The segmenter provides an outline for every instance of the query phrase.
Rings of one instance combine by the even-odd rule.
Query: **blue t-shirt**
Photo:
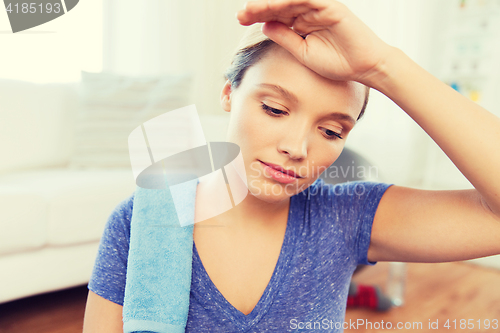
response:
[[[230,304],[214,285],[204,268],[194,244],[193,249],[192,275],[189,310],[186,332],[313,332],[342,332],[349,285],[352,274],[358,264],[373,265],[367,258],[373,219],[381,197],[391,184],[359,181],[333,185],[325,183],[320,177],[304,191],[291,197],[288,219],[282,248],[271,279],[259,301],[250,314],[245,315]],[[91,291],[119,305],[123,305],[134,193],[118,205],[108,219],[100,244],[96,260],[88,286]]]

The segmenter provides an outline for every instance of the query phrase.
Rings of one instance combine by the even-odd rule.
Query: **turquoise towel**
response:
[[[130,244],[128,260],[124,303],[123,310],[124,333],[135,332],[184,332],[187,321],[191,281],[194,211],[198,178],[175,187],[175,201],[167,182],[166,189],[146,189],[136,186],[131,224]]]

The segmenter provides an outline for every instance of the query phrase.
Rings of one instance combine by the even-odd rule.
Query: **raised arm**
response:
[[[434,262],[470,259],[500,253],[500,137],[500,119],[478,105],[472,102],[421,68],[400,50],[386,44],[340,2],[329,0],[295,0],[266,1],[249,1],[237,16],[241,24],[248,25],[257,22],[267,22],[263,27],[264,33],[291,53],[303,64],[319,74],[333,80],[357,81],[380,91],[396,103],[429,134],[476,189],[453,191],[427,191],[392,185],[383,196],[374,219],[368,257],[369,261],[401,261]]]
[[[429,134],[475,188],[474,190],[450,191],[425,191],[396,187],[390,191],[379,209],[373,226],[372,239],[369,256],[376,260],[427,261],[431,262],[469,259],[500,253],[500,119],[480,106],[466,98],[424,70],[398,49],[394,49],[384,62],[380,64],[379,73],[371,77],[367,83],[383,93],[396,103]]]

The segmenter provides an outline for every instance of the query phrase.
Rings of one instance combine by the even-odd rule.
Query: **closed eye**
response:
[[[283,114],[287,114],[284,111],[277,109],[271,107],[263,103],[262,102],[261,106],[264,111],[271,116],[276,117],[278,117]]]
[[[279,117],[282,115],[288,114],[286,112],[275,108],[273,108],[263,103],[262,102],[261,106],[264,111],[269,115],[273,117]],[[327,129],[326,128],[324,134],[326,134],[325,138],[329,140],[332,140],[343,139],[340,134],[334,131]]]
[[[343,139],[340,134],[334,131],[328,129],[324,129],[327,130],[323,133],[327,134],[327,139],[331,140],[342,139]]]

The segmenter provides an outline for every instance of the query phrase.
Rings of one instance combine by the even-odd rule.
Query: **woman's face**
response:
[[[248,187],[252,195],[267,202],[279,202],[303,191],[317,179],[321,173],[337,159],[344,147],[346,138],[353,127],[363,105],[366,88],[361,84],[353,82],[332,81],[319,75],[303,65],[292,55],[280,46],[274,46],[265,56],[247,70],[238,88],[232,90],[229,81],[224,85],[221,96],[221,102],[223,109],[231,113],[230,122],[226,141],[236,143],[241,149],[247,175]],[[273,164],[294,172],[299,178],[291,178],[291,182],[279,181],[281,173],[273,173],[265,164]]]

